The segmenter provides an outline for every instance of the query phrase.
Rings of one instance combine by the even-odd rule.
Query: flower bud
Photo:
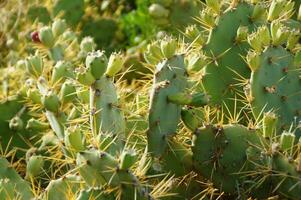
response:
[[[246,26],[240,26],[237,31],[236,40],[238,42],[240,42],[246,40],[248,36],[248,27]]]
[[[260,55],[257,53],[253,51],[249,51],[246,57],[246,60],[248,65],[251,70],[252,71],[254,72],[259,68],[260,64]]]
[[[36,51],[36,54],[34,56],[30,56],[26,58],[25,63],[27,71],[30,75],[36,77],[36,78],[40,76],[43,72],[43,60],[41,56],[40,57]]]
[[[133,166],[137,160],[138,159],[138,155],[134,149],[126,149],[121,153],[120,160],[120,169],[125,170],[126,170]]]
[[[268,113],[264,113],[263,120],[263,137],[268,138],[272,138],[274,135],[276,130],[278,118],[275,114],[276,113],[270,112],[266,112]]]
[[[170,37],[165,37],[161,42],[161,50],[165,58],[169,59],[170,58],[175,55],[175,54],[177,47],[177,42],[174,38]]]
[[[59,110],[60,105],[60,101],[57,95],[51,90],[46,93],[48,94],[43,95],[42,99],[42,103],[46,110],[48,110],[52,112],[57,113]]]
[[[283,132],[281,135],[280,142],[280,146],[281,150],[285,151],[286,152],[290,151],[293,148],[295,139],[295,135],[293,133],[287,132]]]
[[[220,11],[221,4],[219,0],[206,0],[206,2],[207,6],[213,10],[214,12],[218,14]]]
[[[280,15],[284,7],[284,4],[287,2],[283,1],[273,0],[270,6],[270,8],[268,14],[268,18],[266,18],[270,21],[277,19]]]
[[[263,19],[264,19],[265,15],[266,15],[265,12],[265,8],[263,4],[261,3],[259,3],[255,5],[253,11],[251,18],[253,21],[257,21]]]
[[[90,86],[94,83],[96,79],[94,77],[91,73],[91,71],[85,68],[81,68],[77,69],[77,75],[76,77],[77,81],[84,85],[89,86]]]
[[[289,50],[293,50],[295,48],[296,44],[298,44],[300,37],[300,31],[293,30],[290,34],[287,41],[287,47]]]
[[[54,84],[59,81],[64,81],[66,77],[71,77],[73,76],[73,72],[71,68],[72,68],[70,63],[65,61],[58,61],[54,67],[52,74],[51,80],[52,84]]]
[[[75,100],[77,96],[76,92],[76,88],[75,88],[74,84],[71,84],[73,83],[69,81],[65,81],[62,86],[60,92],[60,100],[63,104],[66,103],[71,102]]]
[[[109,59],[108,66],[106,72],[107,75],[111,77],[112,77],[120,71],[123,66],[124,62],[123,55],[120,53],[115,53],[115,52],[111,54]]]
[[[91,37],[84,37],[81,42],[80,45],[80,50],[86,53],[94,51],[96,47],[96,45],[93,38]]]

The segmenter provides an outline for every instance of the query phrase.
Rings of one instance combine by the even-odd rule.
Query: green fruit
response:
[[[121,153],[120,160],[120,169],[125,170],[126,170],[130,168],[134,165],[138,158],[137,152],[133,149],[126,149]]]
[[[52,112],[57,113],[59,110],[60,106],[60,102],[59,97],[53,92],[55,91],[48,91],[47,94],[43,95],[42,99],[42,103],[46,110],[48,110]]]
[[[73,126],[75,127],[69,127],[66,131],[64,140],[67,147],[72,151],[79,152],[85,150],[84,139],[83,133],[82,132],[78,126]]]
[[[43,73],[43,61],[42,57],[38,55],[38,52],[36,52],[36,54],[34,56],[30,56],[26,58],[25,63],[27,71],[29,74],[37,78],[38,77]]]
[[[95,79],[100,79],[101,77],[106,71],[108,63],[108,60],[104,52],[105,51],[95,51],[88,53],[88,54],[86,58],[85,65],[86,63],[86,68],[90,70],[91,72],[91,73]]]
[[[115,52],[111,54],[109,60],[106,72],[106,75],[110,76],[111,77],[112,77],[120,71],[123,66],[124,61],[123,56],[121,53],[115,53]]]
[[[86,37],[84,37],[81,42],[80,45],[80,50],[86,53],[94,51],[96,47],[96,45],[93,38],[88,36]]]
[[[41,156],[37,155],[32,155],[34,156],[31,156],[27,162],[26,171],[27,174],[25,174],[29,177],[36,177],[43,172],[44,160],[45,159]]]
[[[49,48],[52,48],[55,42],[54,36],[50,27],[46,26],[44,27],[42,27],[39,31],[39,38],[44,45]]]
[[[67,28],[67,26],[66,21],[61,19],[58,19],[54,21],[52,25],[52,30],[54,37],[57,37],[64,33]]]

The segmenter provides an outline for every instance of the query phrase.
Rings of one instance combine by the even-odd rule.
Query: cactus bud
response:
[[[91,73],[91,71],[85,68],[81,68],[77,69],[77,81],[84,85],[89,86],[90,86],[95,82],[95,78],[94,77]]]
[[[177,42],[174,38],[170,37],[166,37],[161,41],[161,45],[160,45],[162,53],[163,53],[164,57],[168,59],[172,57],[175,53],[177,48]]]
[[[150,15],[151,16],[155,18],[167,18],[169,15],[169,10],[165,9],[162,5],[158,4],[154,4],[150,5],[150,6],[148,10]]]
[[[31,130],[41,131],[46,130],[50,127],[48,123],[45,123],[40,121],[33,118],[32,118],[27,122],[26,129]]]
[[[85,89],[82,87],[77,87],[77,96],[82,103],[87,104],[89,103],[89,99],[90,95],[89,90]]]
[[[42,173],[44,164],[44,160],[42,156],[37,155],[33,155],[28,159],[26,169],[26,173],[27,177],[35,177]]]
[[[204,68],[208,63],[208,58],[203,54],[196,53],[192,53],[188,55],[187,62],[187,68],[188,72],[197,72]]]
[[[41,104],[41,95],[39,91],[35,88],[30,88],[26,93],[28,98],[34,103],[37,104]]]
[[[41,41],[46,47],[51,48],[53,47],[55,41],[51,28],[47,26],[43,27],[42,27],[39,32],[39,37]]]
[[[59,111],[60,103],[58,96],[51,90],[46,93],[48,94],[43,95],[42,99],[42,103],[46,110],[48,110],[52,112],[57,113]]]
[[[23,129],[23,123],[22,119],[18,116],[13,117],[10,121],[9,124],[10,129],[15,131],[19,131]]]
[[[77,152],[85,150],[85,148],[83,134],[80,128],[76,126],[71,127],[67,128],[66,133],[64,139],[66,146],[71,150],[75,150],[73,151]]]
[[[253,10],[253,12],[251,17],[252,21],[257,21],[263,19],[265,16],[265,8],[263,4],[259,3],[257,4],[256,4]]]
[[[294,58],[294,63],[296,66],[300,66],[301,64],[301,50],[300,50],[296,52]]]
[[[248,27],[246,26],[240,26],[237,31],[236,40],[238,42],[240,42],[246,40],[248,36]]]
[[[95,79],[100,79],[101,77],[105,72],[107,68],[108,62],[108,60],[104,52],[105,51],[96,51],[88,53],[88,54],[86,58],[86,62],[85,62],[87,70],[88,69],[90,69],[91,73]]]
[[[214,27],[215,25],[215,19],[214,15],[212,15],[211,11],[209,9],[205,9],[203,10],[202,10],[200,14],[200,18],[205,25],[206,23],[206,26],[210,27]]]
[[[260,52],[262,48],[262,42],[258,34],[256,33],[258,32],[255,32],[251,34],[248,37],[248,42],[253,49],[257,52]]]
[[[112,53],[110,56],[107,69],[106,72],[107,75],[111,77],[112,77],[120,71],[123,66],[124,61],[123,57],[121,53]]]
[[[81,42],[80,45],[80,50],[86,53],[94,51],[96,47],[96,45],[93,38],[91,37],[84,37]]]
[[[38,77],[43,73],[43,61],[42,57],[38,55],[38,52],[35,52],[37,53],[33,56],[31,56],[27,57],[25,63],[26,61],[26,68],[28,73],[33,76],[37,78]]]
[[[270,112],[266,112],[268,113],[264,113],[263,120],[263,136],[266,138],[272,138],[275,133],[278,119],[276,115],[274,114],[276,113]]]
[[[197,25],[190,25],[192,26],[188,26],[185,30],[185,34],[191,41],[192,39],[192,42],[200,46],[203,46],[204,45],[206,41],[205,42],[205,38],[201,31],[199,31],[199,29],[195,26]]]
[[[280,146],[281,150],[285,151],[286,152],[290,151],[293,148],[295,139],[295,135],[293,133],[287,132],[283,132],[281,135],[280,142]]]
[[[260,65],[260,55],[257,53],[253,51],[249,51],[246,57],[246,60],[248,65],[250,69],[254,72],[257,70]]]
[[[147,48],[147,54],[148,52],[150,57],[151,56],[155,59],[159,60],[159,62],[162,58],[163,60],[163,55],[161,50],[160,48],[160,44],[159,46],[158,41],[157,41],[155,42],[154,42],[148,45]]]
[[[54,37],[57,37],[64,33],[67,28],[67,25],[65,20],[61,19],[58,19],[54,21],[52,25],[52,30]]]
[[[219,0],[206,0],[206,3],[209,8],[211,8],[214,12],[218,14],[220,12],[221,2],[220,4]]]
[[[287,47],[289,50],[293,50],[298,42],[300,38],[300,31],[297,31],[295,30],[291,32],[288,38],[287,43]]]
[[[62,61],[58,61],[54,67],[52,74],[51,81],[52,84],[54,84],[58,82],[59,81],[64,81],[66,77],[71,77],[73,76],[73,72],[71,68],[71,64],[68,62]]]
[[[199,126],[199,121],[195,115],[192,110],[186,109],[182,109],[181,114],[181,118],[185,126],[190,130],[194,132]]]
[[[287,2],[283,1],[273,0],[270,6],[268,14],[268,18],[266,18],[270,21],[277,19],[280,15],[283,10],[284,6],[284,4]]]
[[[275,37],[276,38],[277,33],[278,29],[282,28],[281,27],[281,25],[279,21],[272,21],[270,25],[270,30],[272,38],[273,41]]]
[[[76,89],[73,83],[72,85],[72,82],[68,81],[67,81],[65,82],[64,82],[61,88],[60,93],[60,100],[62,103],[62,104],[74,101],[75,100],[77,95],[76,93]]]
[[[77,38],[76,34],[72,31],[65,31],[62,36],[62,38],[68,42],[73,42],[71,41],[77,40]]]
[[[289,30],[285,27],[284,26],[280,26],[277,31],[274,38],[272,37],[273,42],[272,42],[274,46],[276,46],[281,45],[287,41],[290,34],[290,30]]]
[[[270,45],[270,41],[271,39],[269,30],[266,26],[262,26],[258,28],[257,34],[259,37],[261,41],[264,46],[268,46]]]
[[[133,149],[125,149],[127,150],[123,150],[122,154],[121,152],[120,161],[120,169],[125,170],[126,170],[133,166],[137,160],[138,158],[138,156],[135,150]]]

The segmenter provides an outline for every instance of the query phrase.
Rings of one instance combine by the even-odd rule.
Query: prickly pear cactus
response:
[[[167,146],[167,141],[169,137],[174,136],[177,130],[177,124],[179,123],[181,111],[181,106],[168,101],[168,95],[169,95],[184,91],[186,86],[186,72],[184,62],[184,57],[181,55],[176,55],[166,60],[165,60],[157,65],[157,69],[152,90],[150,105],[149,122],[149,129],[147,133],[148,139],[148,147],[150,152],[154,153],[154,155],[159,155],[163,153]]]
[[[23,151],[20,151],[20,149],[29,149],[32,144],[38,140],[38,137],[33,137],[40,135],[35,131],[26,129],[26,124],[30,117],[29,116],[25,108],[21,102],[21,99],[17,97],[12,97],[0,103],[0,113],[2,113],[0,117],[0,127],[1,131],[0,135],[1,139],[1,151],[11,151],[15,152],[17,157],[20,158],[25,155]]]
[[[253,18],[255,19],[250,18],[253,14],[254,10],[254,6],[246,3],[238,3],[237,7],[229,8],[218,16],[217,24],[211,29],[207,43],[204,44],[203,50],[208,59],[207,64],[204,69],[204,75],[202,78],[202,83],[206,92],[211,96],[211,104],[224,107],[227,106],[230,111],[233,112],[235,103],[243,94],[243,90],[241,86],[243,80],[249,78],[250,74],[250,71],[247,65],[241,56],[246,55],[249,46],[245,39],[240,37],[238,33],[241,27],[246,27],[245,34],[248,34],[248,31],[252,31],[258,24],[259,19]],[[238,102],[240,109],[243,105]]]
[[[238,172],[243,171],[246,163],[246,150],[250,145],[259,143],[256,131],[248,129],[239,125],[226,125],[222,127],[209,126],[196,130],[194,133],[194,138],[192,148],[194,165],[196,169],[201,175],[212,180],[217,185],[219,189],[228,193],[236,193],[238,185],[243,183],[242,175]]]
[[[19,174],[15,171],[9,162],[4,158],[0,158],[0,178],[1,182],[0,186],[0,194],[3,199],[11,199],[9,198],[15,199],[19,199],[24,200],[33,198],[34,196],[33,192],[32,192],[30,184],[21,178]],[[6,186],[3,185],[5,184]],[[10,187],[11,189],[8,188]]]

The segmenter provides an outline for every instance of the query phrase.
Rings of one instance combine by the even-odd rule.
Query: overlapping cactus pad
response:
[[[30,199],[53,200],[155,200],[274,199],[301,200],[301,72],[301,12],[300,1],[282,0],[259,1],[251,0],[131,0],[127,1],[109,0],[54,0],[33,1],[5,0],[0,2],[0,103],[0,200]]]

